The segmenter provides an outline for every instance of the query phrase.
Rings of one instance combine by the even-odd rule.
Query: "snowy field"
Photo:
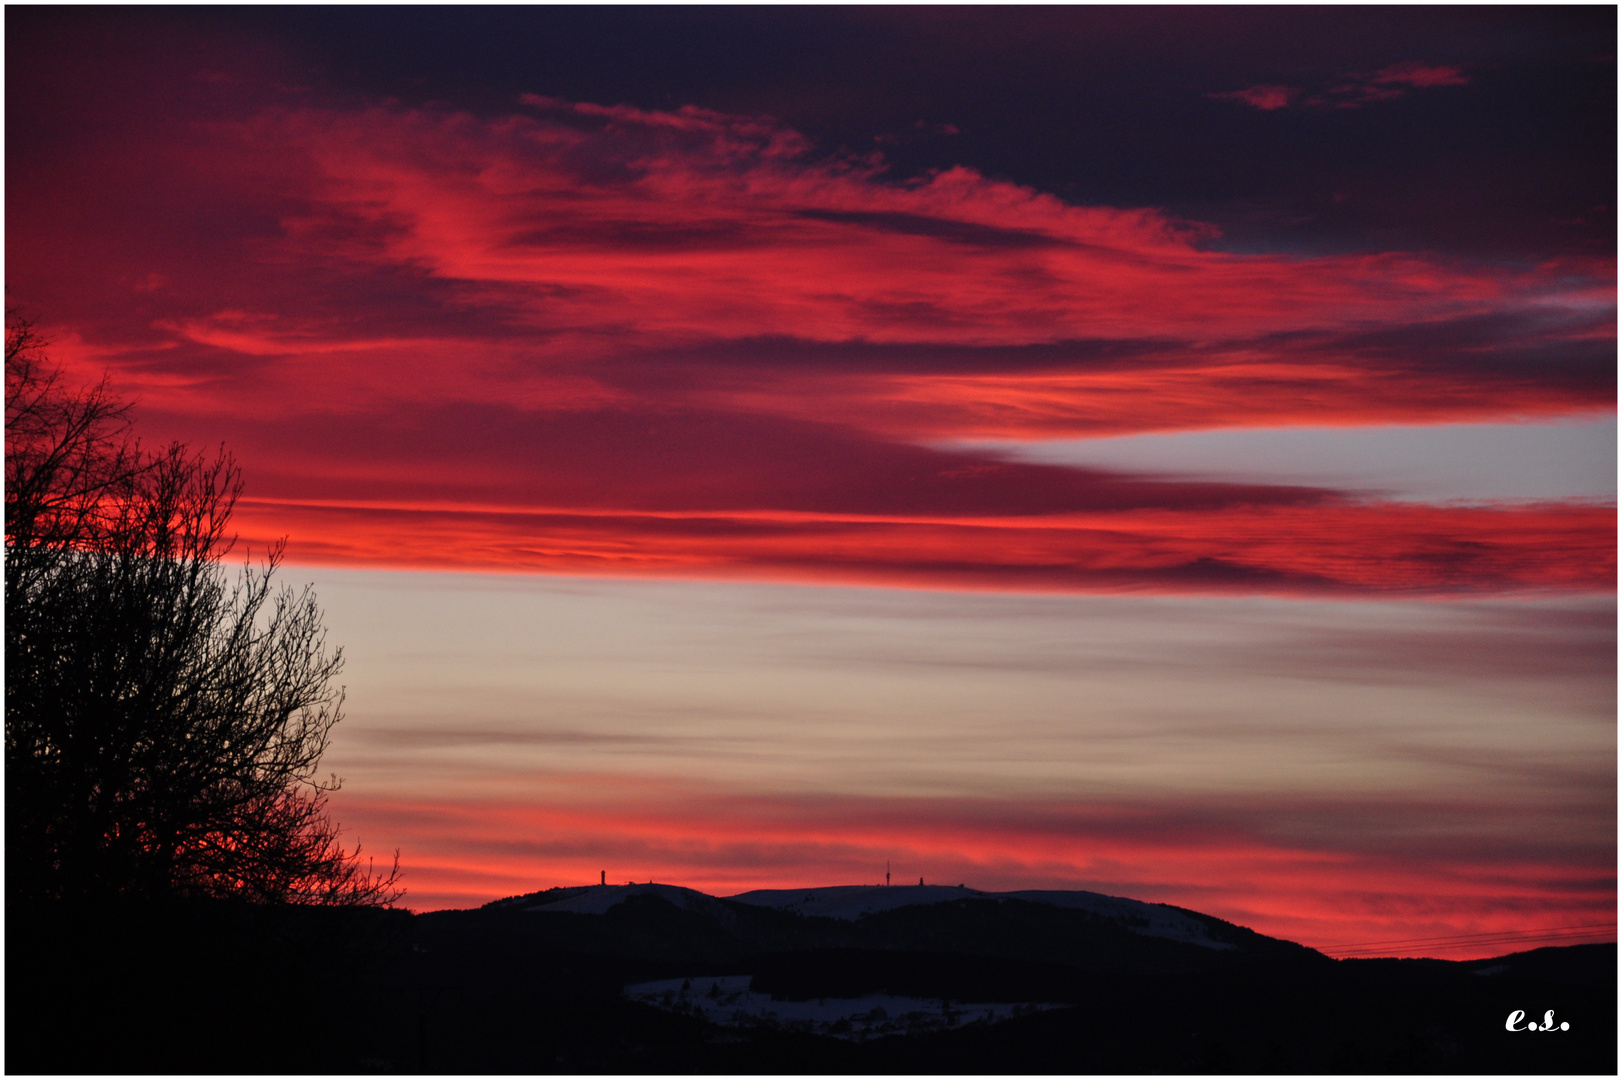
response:
[[[1056,1004],[1006,1003],[959,1004],[946,1001],[885,995],[793,1001],[781,1000],[750,991],[751,975],[667,979],[628,986],[624,992],[630,999],[730,1026],[773,1026],[856,1040],[903,1034],[914,1034],[977,1023],[990,1023],[1061,1006]]]

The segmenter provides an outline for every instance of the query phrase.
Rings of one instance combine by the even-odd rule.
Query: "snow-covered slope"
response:
[[[797,890],[757,890],[726,898],[733,901],[784,910],[802,915],[854,920],[870,914],[912,905],[940,903],[964,899],[1017,899],[1086,911],[1115,921],[1136,933],[1222,950],[1234,949],[1235,945],[1213,939],[1205,922],[1166,906],[1083,891],[1031,890],[997,893],[956,886],[837,886]]]
[[[1214,938],[1205,922],[1168,906],[1084,891],[1030,890],[996,893],[959,886],[871,886],[863,885],[784,890],[755,890],[722,899],[732,902],[774,909],[804,916],[854,921],[873,914],[916,905],[931,905],[966,899],[984,900],[1015,899],[1085,911],[1110,920],[1136,933],[1223,951],[1237,946]],[[488,907],[531,912],[601,915],[633,896],[655,895],[684,910],[705,914],[729,925],[737,916],[723,901],[696,890],[668,884],[648,883],[553,889],[494,902]]]
[[[1068,908],[1077,908],[1123,922],[1130,930],[1148,936],[1159,937],[1220,950],[1235,949],[1235,945],[1213,939],[1205,922],[1167,906],[1084,891],[1022,890],[997,895]],[[1139,919],[1147,919],[1147,925],[1139,924]]]
[[[756,890],[725,898],[731,901],[788,911],[801,915],[854,920],[870,914],[918,904],[932,904],[964,899],[986,899],[996,895],[960,886],[864,886],[838,886],[793,890]]]
[[[655,895],[682,909],[701,913],[727,921],[734,917],[733,912],[715,898],[696,890],[667,884],[647,883],[639,884],[587,886],[573,889],[556,889],[498,901],[489,906],[523,911],[601,915],[633,896]]]

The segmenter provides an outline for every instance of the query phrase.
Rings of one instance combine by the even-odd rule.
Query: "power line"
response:
[[[1449,951],[1468,948],[1545,944],[1558,942],[1597,943],[1614,939],[1614,935],[1601,930],[1586,931],[1555,934],[1529,935],[1403,946],[1367,947],[1362,948],[1330,947],[1320,950],[1329,955],[1349,956],[1356,955],[1390,955],[1392,951],[1412,952],[1417,951]]]
[[[1393,946],[1406,945],[1411,949],[1447,950],[1464,948],[1566,941],[1579,942],[1614,934],[1614,924],[1592,924],[1584,927],[1553,928],[1543,931],[1504,932],[1494,935],[1485,934],[1433,939],[1410,939],[1402,941],[1326,947],[1320,950],[1327,955],[1349,956],[1378,954],[1385,950],[1378,946]]]
[[[1454,935],[1447,935],[1402,939],[1389,939],[1345,944],[1335,948],[1359,948],[1367,946],[1398,944],[1429,943],[1471,939],[1485,937],[1493,938],[1606,928],[1613,929],[1618,925],[1614,922],[1606,922],[1591,924],[1581,924],[1574,926],[1518,930],[1507,930]]]
[[[1346,955],[1359,954],[1364,955],[1386,953],[1395,948],[1405,951],[1428,950],[1443,951],[1477,947],[1542,943],[1566,941],[1608,940],[1610,936],[1603,931],[1593,931],[1486,939],[1471,941],[1406,946],[1402,947],[1331,948],[1321,951]]]

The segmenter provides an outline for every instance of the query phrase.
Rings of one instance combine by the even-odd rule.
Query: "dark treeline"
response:
[[[134,435],[128,407],[106,385],[72,388],[29,323],[11,318],[5,342],[5,683],[7,1070],[31,1072],[323,1070],[320,1002],[352,981],[406,915],[382,909],[400,895],[396,867],[382,873],[342,842],[326,802],[337,781],[317,773],[332,728],[341,718],[340,651],[328,648],[315,597],[274,583],[280,546],[228,572],[231,512],[242,489],[241,473],[228,453],[200,454],[178,443],[150,450]]]
[[[328,649],[315,596],[272,585],[279,546],[232,578],[222,565],[234,542],[227,529],[243,481],[229,454],[198,455],[178,443],[150,452],[132,435],[127,408],[102,385],[81,392],[67,387],[29,324],[13,319],[6,326],[5,528],[7,903],[209,897],[328,904],[385,903],[398,894],[392,875],[378,876],[342,845],[324,803],[337,781],[320,781],[316,771],[341,707],[341,652]]]

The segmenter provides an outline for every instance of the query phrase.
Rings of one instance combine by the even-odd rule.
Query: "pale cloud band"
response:
[[[360,793],[342,804],[344,817],[371,848],[407,844],[417,855],[415,906],[451,905],[588,877],[609,859],[615,876],[669,878],[718,890],[859,880],[888,850],[931,878],[998,888],[1056,881],[1184,904],[1318,944],[1508,927],[1533,919],[1583,922],[1614,899],[1615,603],[1602,599],[1438,604],[1008,596],[880,590],[324,571],[315,576],[335,634],[351,646],[351,713],[330,756]],[[1427,896],[1384,911],[1396,894]]]
[[[1046,441],[969,441],[955,444],[1014,460],[1120,470],[1181,479],[1269,484],[1299,484],[1404,501],[1496,503],[1590,500],[1614,505],[1617,492],[1617,430],[1615,417],[1555,424],[1471,424],[1362,427],[1234,428],[1205,431]]]

